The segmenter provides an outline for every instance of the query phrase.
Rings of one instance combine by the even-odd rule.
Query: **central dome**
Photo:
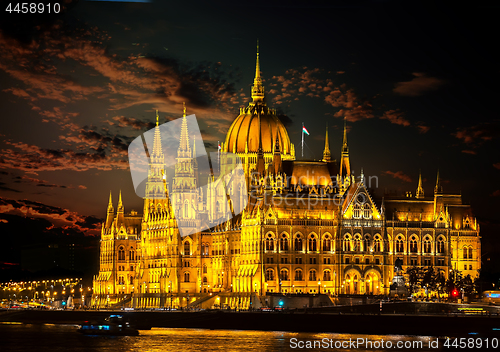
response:
[[[226,136],[225,142],[222,148],[224,152],[230,152],[240,154],[250,154],[259,152],[259,143],[262,143],[262,150],[265,154],[266,163],[270,163],[277,138],[278,142],[279,152],[284,160],[294,159],[294,148],[290,141],[286,128],[279,119],[274,109],[268,108],[264,100],[265,96],[260,70],[259,52],[257,47],[257,55],[255,76],[253,85],[251,91],[252,100],[247,107],[240,109],[240,113],[232,123]]]
[[[224,151],[235,153],[257,153],[259,148],[259,115],[260,115],[260,127],[263,151],[266,153],[272,153],[274,150],[274,146],[276,138],[276,134],[278,134],[279,148],[281,154],[291,154],[291,143],[286,128],[276,115],[270,110],[263,114],[255,114],[248,109],[242,109],[242,113],[235,119],[230,127],[225,140]]]

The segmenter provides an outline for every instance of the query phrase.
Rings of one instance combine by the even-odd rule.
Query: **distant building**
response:
[[[357,180],[352,174],[345,126],[339,164],[332,159],[327,131],[322,161],[303,161],[295,159],[295,148],[275,111],[265,104],[258,55],[256,73],[252,93],[252,101],[232,123],[221,150],[241,157],[248,188],[238,192],[248,192],[251,200],[242,213],[231,218],[234,204],[215,188],[208,190],[207,202],[200,202],[196,159],[192,159],[185,115],[172,185],[163,176],[164,164],[159,127],[155,130],[154,146],[150,161],[143,215],[133,213],[125,215],[121,195],[115,212],[110,195],[106,221],[102,225],[100,270],[94,281],[93,305],[102,307],[115,304],[139,307],[174,307],[216,298],[216,304],[248,308],[252,294],[263,302],[268,293],[388,294],[396,259],[403,259],[403,271],[412,266],[432,266],[442,271],[446,279],[451,269],[457,269],[466,275],[477,276],[481,265],[479,228],[469,206],[462,203],[461,195],[444,194],[438,177],[434,193],[425,197],[420,177],[415,197],[408,192],[405,198],[387,196],[377,202],[372,198],[363,173]],[[201,224],[209,224],[210,229],[181,238],[178,225],[200,228]],[[163,191],[170,196],[159,200],[154,196]],[[221,169],[225,167],[225,160],[221,158]]]

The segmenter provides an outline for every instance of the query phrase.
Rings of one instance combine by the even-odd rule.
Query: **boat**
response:
[[[111,315],[104,320],[105,321],[99,323],[86,321],[80,325],[77,331],[83,334],[88,335],[99,335],[122,336],[136,336],[140,334],[137,329],[130,326],[129,322],[121,315]]]

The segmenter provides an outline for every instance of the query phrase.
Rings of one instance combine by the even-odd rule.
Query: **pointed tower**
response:
[[[107,209],[107,215],[105,227],[108,228],[110,228],[113,220],[114,218],[114,209],[112,203],[112,199],[111,190],[110,192],[109,201]]]
[[[440,183],[439,169],[437,172],[437,176],[435,190],[434,188],[435,193],[442,193],[443,189],[442,191],[442,187]]]
[[[419,179],[418,186],[416,192],[416,197],[417,199],[424,198],[424,192],[422,184],[421,172],[419,170]]]
[[[326,127],[325,146],[323,154],[323,162],[330,162],[331,160],[331,154],[329,146],[328,129],[328,124]]]
[[[339,186],[339,194],[343,195],[352,183],[354,183],[354,176],[351,177],[351,172],[349,156],[349,150],[347,142],[347,137],[346,120],[344,120],[344,128],[343,143],[341,153],[341,157],[339,169],[339,173],[337,176],[337,182]]]
[[[178,150],[178,158],[190,158],[192,157],[191,150],[189,143],[188,129],[186,115],[186,107],[184,102],[183,112],[183,116],[182,120],[181,131],[180,142]]]
[[[347,136],[346,121],[344,118],[344,126],[343,143],[341,153],[341,158],[339,171],[342,178],[349,177],[351,174],[351,170],[349,156],[349,148],[347,142]]]
[[[197,181],[195,173],[195,163],[193,160],[193,154],[189,143],[188,126],[186,116],[186,108],[184,104],[179,146],[176,159],[175,170],[172,187],[172,202],[177,220],[194,220],[197,216],[198,202]]]
[[[254,83],[251,90],[251,95],[254,103],[258,104],[259,103],[264,101],[264,88],[262,84],[261,72],[260,71],[259,49],[259,43],[257,40],[257,50],[256,67],[256,71],[254,81]]]
[[[153,150],[150,156],[149,165],[148,179],[146,184],[145,197],[147,199],[162,199],[166,198],[163,181],[163,177],[165,166],[164,155],[162,150],[158,111],[156,111],[156,125],[154,133]]]

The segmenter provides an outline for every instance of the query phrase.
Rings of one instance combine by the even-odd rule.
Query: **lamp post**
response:
[[[321,292],[321,281],[318,281],[318,294],[322,293]]]

